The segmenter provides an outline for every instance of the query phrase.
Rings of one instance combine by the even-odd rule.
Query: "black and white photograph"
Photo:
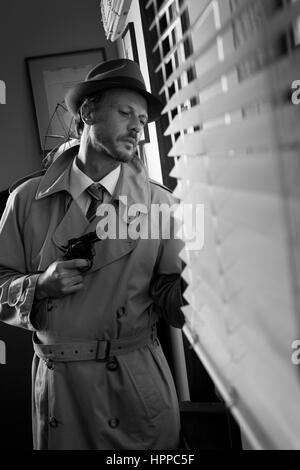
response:
[[[3,0],[0,6],[0,350],[0,450],[100,450],[100,465],[126,465],[132,468],[156,465],[203,465],[203,451],[229,451],[244,457],[255,451],[300,450],[300,0],[63,0],[14,2]]]

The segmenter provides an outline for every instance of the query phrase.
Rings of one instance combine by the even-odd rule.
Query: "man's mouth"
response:
[[[137,144],[137,140],[133,138],[130,137],[126,137],[128,138],[121,139],[125,142],[129,143],[134,146],[138,145]]]

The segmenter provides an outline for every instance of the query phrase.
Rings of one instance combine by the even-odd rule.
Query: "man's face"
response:
[[[115,160],[125,162],[130,161],[134,155],[144,127],[147,122],[147,103],[145,98],[135,91],[113,89],[105,92],[100,101],[93,104],[94,108],[94,122],[90,129],[91,142],[95,149],[105,153]]]

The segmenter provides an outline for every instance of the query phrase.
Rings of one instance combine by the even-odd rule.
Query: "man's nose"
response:
[[[143,127],[142,124],[137,116],[132,115],[129,124],[129,129],[136,132],[136,133],[140,133],[141,132]]]

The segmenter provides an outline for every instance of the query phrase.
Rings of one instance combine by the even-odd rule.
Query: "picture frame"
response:
[[[136,39],[134,23],[133,22],[129,22],[123,32],[121,36],[124,55],[125,58],[130,59],[136,61],[139,65],[139,59]]]
[[[64,98],[69,88],[84,80],[89,71],[96,65],[106,60],[106,53],[104,48],[97,48],[87,50],[75,51],[25,58],[35,115],[36,126],[38,131],[39,140],[39,144],[42,156],[44,157],[46,152],[61,144],[70,137],[70,133],[73,122],[73,118],[66,108]]]
[[[121,36],[122,43],[123,49],[124,57],[128,59],[133,60],[140,65],[137,46],[135,31],[134,22],[129,22],[126,27]],[[150,143],[149,129],[147,124],[144,128],[143,134],[139,142],[139,146],[143,146],[146,143]]]

